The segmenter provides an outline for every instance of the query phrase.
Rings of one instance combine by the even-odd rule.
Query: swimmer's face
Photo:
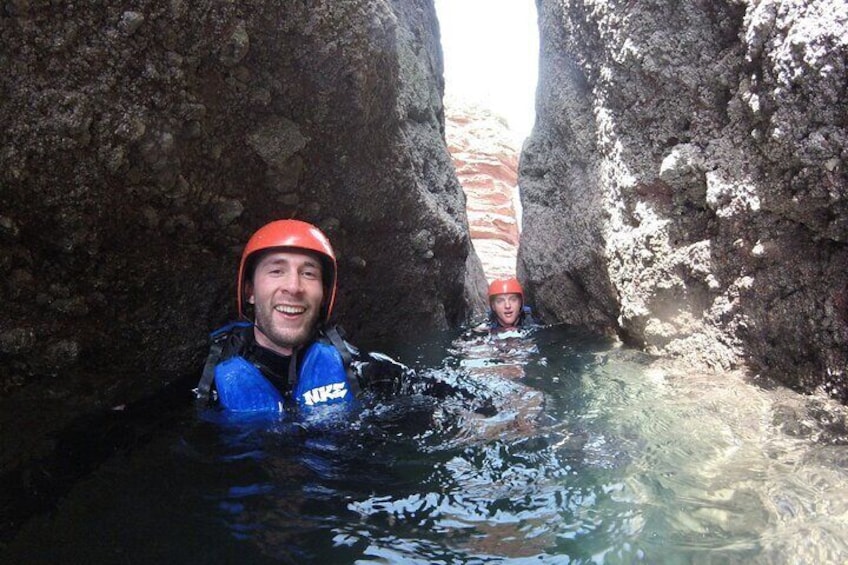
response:
[[[501,326],[506,327],[515,327],[522,308],[522,300],[520,295],[516,293],[510,293],[508,294],[500,294],[493,297],[491,301],[491,307]]]

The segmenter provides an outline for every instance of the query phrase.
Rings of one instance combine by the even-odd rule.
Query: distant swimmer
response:
[[[544,409],[545,400],[543,393],[524,384],[525,366],[538,358],[539,350],[531,336],[525,330],[540,325],[529,307],[524,304],[524,291],[516,278],[494,280],[490,285],[488,293],[490,308],[487,320],[466,332],[452,343],[451,352],[459,362],[459,367],[472,381],[478,395],[490,397],[491,401],[491,414],[479,411],[466,417],[473,422],[478,436],[493,437],[506,433],[523,434],[535,428]]]
[[[530,307],[525,304],[523,288],[515,277],[511,278],[494,280],[489,286],[488,295],[490,309],[486,321],[473,328],[472,333],[479,334],[488,332],[494,333],[538,326],[539,322],[534,316]]]

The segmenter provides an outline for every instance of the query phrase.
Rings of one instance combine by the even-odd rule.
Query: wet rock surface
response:
[[[519,164],[524,226],[518,261],[521,276],[546,318],[605,328],[654,353],[682,358],[694,366],[723,371],[744,367],[806,391],[820,389],[848,400],[844,368],[848,365],[848,290],[844,274],[848,265],[848,182],[845,169],[848,104],[845,79],[848,26],[847,5],[838,1],[778,2],[610,2],[550,0],[540,3],[541,57],[537,123]]]

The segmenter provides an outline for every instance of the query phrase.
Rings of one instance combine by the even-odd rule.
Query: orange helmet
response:
[[[488,296],[490,301],[494,296],[502,294],[509,294],[514,293],[519,295],[523,301],[524,297],[523,294],[523,290],[517,279],[513,277],[513,278],[495,280],[489,285]]]
[[[238,275],[237,297],[239,317],[243,317],[244,305],[244,287],[247,274],[246,270],[250,259],[257,253],[272,248],[288,247],[301,249],[318,253],[324,263],[323,276],[323,281],[325,289],[325,298],[322,319],[323,323],[328,320],[334,304],[337,282],[337,272],[336,257],[328,239],[318,228],[311,224],[303,221],[289,219],[270,222],[255,232],[248,241],[242,254]]]

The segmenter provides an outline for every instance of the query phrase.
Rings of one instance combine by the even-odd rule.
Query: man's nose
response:
[[[298,293],[302,288],[302,282],[301,278],[297,272],[290,272],[281,278],[280,285],[282,289],[287,291],[291,293]]]

